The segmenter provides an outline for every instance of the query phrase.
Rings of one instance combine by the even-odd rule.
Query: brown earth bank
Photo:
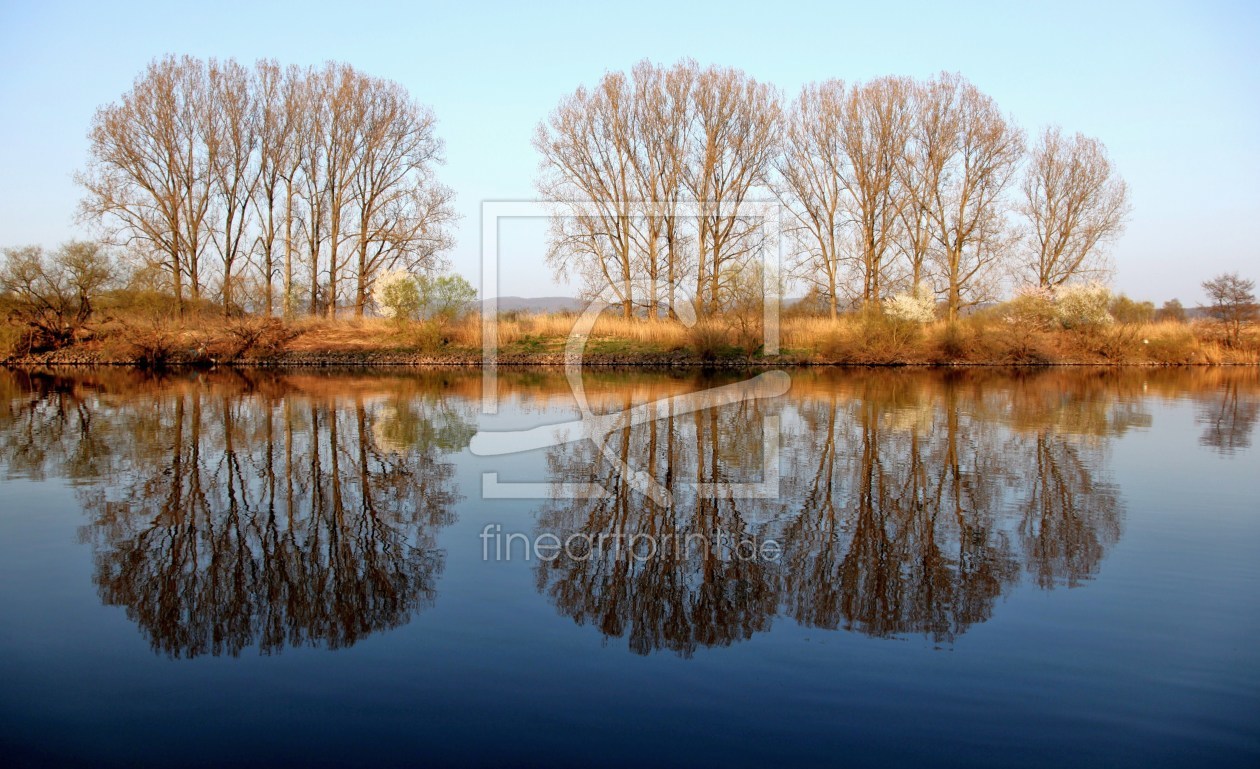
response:
[[[194,354],[176,354],[159,363],[143,360],[107,357],[94,350],[67,349],[5,360],[0,364],[7,368],[83,367],[188,368],[234,367],[239,368],[311,368],[436,367],[473,368],[486,365],[480,354],[456,354],[444,355],[383,351],[302,351],[259,357],[244,356],[228,360],[218,360]],[[586,355],[581,359],[584,367],[615,368],[705,368],[760,369],[782,366],[808,367],[927,368],[972,367],[1005,368],[1084,367],[1111,366],[1115,367],[1258,366],[1256,361],[1212,360],[1169,362],[1147,361],[1052,360],[1014,362],[1010,361],[938,360],[887,360],[878,362],[797,355],[700,357],[683,353],[670,354],[632,353],[615,355],[603,354]],[[506,367],[563,367],[566,361],[562,354],[509,354],[497,356],[496,365]]]
[[[925,324],[893,323],[885,318],[848,317],[836,318],[785,318],[778,331],[779,353],[764,355],[762,328],[719,319],[688,328],[677,322],[604,318],[579,339],[584,366],[751,368],[791,365],[845,366],[1260,365],[1260,334],[1252,327],[1235,336],[1214,322],[1114,324],[1091,328],[1065,329],[984,317]],[[57,349],[30,350],[16,344],[0,355],[0,363],[11,367],[120,365],[153,368],[172,366],[298,367],[311,366],[482,366],[482,319],[473,317],[453,323],[398,323],[382,319],[196,319],[180,322],[99,324]],[[563,366],[575,317],[557,314],[503,318],[496,324],[499,366]]]

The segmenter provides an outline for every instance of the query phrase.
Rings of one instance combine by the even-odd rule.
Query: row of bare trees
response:
[[[1127,191],[1098,140],[1050,127],[1028,152],[1023,133],[989,96],[959,75],[945,73],[925,81],[889,76],[851,85],[836,79],[806,85],[792,101],[737,69],[709,67],[685,59],[668,68],[642,61],[629,72],[609,72],[592,88],[581,87],[565,99],[538,128],[534,143],[542,158],[539,189],[558,209],[548,258],[561,274],[580,274],[592,292],[615,296],[629,316],[637,305],[654,316],[662,305],[673,311],[679,289],[691,294],[700,313],[722,311],[739,276],[771,235],[762,201],[778,201],[788,212],[783,232],[791,251],[791,276],[813,289],[835,315],[842,306],[874,303],[899,290],[927,287],[946,303],[950,317],[991,296],[1010,278],[1048,288],[1106,272],[1105,247],[1121,233],[1129,209]]]
[[[339,307],[351,307],[357,316],[364,312],[375,276],[395,267],[429,268],[451,244],[452,191],[437,181],[434,169],[442,162],[443,143],[435,132],[435,116],[395,82],[368,76],[343,63],[301,68],[263,60],[250,67],[233,60],[202,60],[186,56],[154,60],[120,99],[97,110],[89,135],[89,163],[76,178],[86,191],[80,210],[85,219],[100,224],[113,242],[129,246],[163,272],[177,304],[216,299],[226,312],[250,309],[270,315],[278,311],[335,314]]]

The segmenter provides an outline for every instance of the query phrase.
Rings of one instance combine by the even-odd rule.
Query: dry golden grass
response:
[[[400,348],[409,346],[408,329],[392,320],[381,318],[341,318],[337,319],[311,318],[301,318],[290,323],[300,335],[289,346],[290,351],[303,352],[330,350],[341,351]]]
[[[1218,325],[1209,322],[1179,323],[1114,324],[1089,330],[1063,330],[1009,319],[999,312],[988,312],[950,323],[943,321],[922,325],[898,322],[877,313],[851,313],[837,318],[789,316],[780,325],[780,361],[811,363],[896,364],[1013,364],[1080,363],[1175,364],[1260,363],[1260,331],[1248,329],[1239,343],[1231,345]],[[95,349],[104,360],[157,360],[163,358],[217,361],[266,358],[286,354],[302,355],[372,353],[416,354],[464,359],[480,355],[483,319],[475,314],[455,321],[398,322],[380,318],[228,319],[203,315],[183,321],[142,318],[108,320],[95,326],[82,347]],[[608,314],[600,316],[586,342],[587,353],[607,359],[632,361],[637,358],[738,359],[759,356],[760,324],[718,317],[689,328],[677,321],[634,319]],[[560,356],[578,317],[570,314],[505,315],[497,322],[500,353],[522,359]]]

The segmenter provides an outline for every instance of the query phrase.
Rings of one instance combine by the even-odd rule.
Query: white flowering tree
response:
[[[1113,319],[1109,311],[1111,300],[1111,292],[1105,285],[1095,282],[1064,286],[1058,288],[1055,293],[1055,304],[1056,314],[1061,325],[1067,329],[1090,329],[1111,324]]]
[[[929,323],[935,319],[936,303],[933,293],[925,286],[918,284],[910,292],[897,294],[885,302],[885,312],[890,316],[898,320],[916,323]]]

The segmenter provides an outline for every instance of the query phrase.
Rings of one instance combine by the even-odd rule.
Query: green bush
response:
[[[469,311],[477,295],[476,291],[466,279],[456,274],[435,276],[421,275],[415,281],[418,291],[418,310],[422,318],[428,319],[442,318],[451,321],[457,320]]]
[[[1186,322],[1187,318],[1187,313],[1179,300],[1175,298],[1166,302],[1155,315],[1155,319],[1159,321],[1182,323]]]
[[[417,278],[405,270],[393,270],[377,278],[373,287],[373,298],[378,308],[385,316],[401,322],[414,318],[420,310],[422,300],[420,287]]]
[[[1116,322],[1123,324],[1136,324],[1149,323],[1154,319],[1155,313],[1154,303],[1148,301],[1140,302],[1131,299],[1123,294],[1112,300],[1110,307],[1110,313]]]

